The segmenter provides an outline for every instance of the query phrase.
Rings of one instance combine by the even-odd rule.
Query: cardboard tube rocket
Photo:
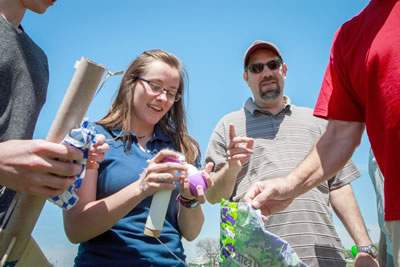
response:
[[[54,120],[47,136],[46,140],[51,142],[60,143],[67,134],[81,123],[97,88],[105,71],[105,67],[82,57],[75,65],[76,70]],[[1,263],[17,261],[19,260],[29,240],[30,236],[46,200],[46,198],[25,193],[21,193],[15,208],[2,234],[0,241],[0,253]],[[12,245],[14,239],[17,241]]]
[[[165,217],[167,211],[171,196],[172,190],[162,190],[164,191],[159,191],[154,194],[147,219],[144,231],[144,234],[154,237],[159,237],[164,223]],[[193,195],[197,196],[197,191],[196,186],[201,185],[204,191],[208,188],[201,174],[196,167],[190,164],[185,164],[188,168],[187,172],[190,185],[190,190]],[[170,159],[168,158],[163,161],[183,162],[184,158],[181,160]]]
[[[164,222],[171,196],[172,190],[163,190],[155,193],[153,196],[149,212],[145,226],[144,233],[149,236],[156,237],[160,237],[160,235]],[[180,163],[180,162],[184,161],[184,157],[181,153],[179,159],[167,158],[164,159],[163,162],[176,162]],[[176,175],[175,171],[173,174]]]

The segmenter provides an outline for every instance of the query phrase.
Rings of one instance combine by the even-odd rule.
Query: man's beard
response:
[[[281,92],[281,90],[280,85],[279,85],[277,80],[273,78],[268,78],[270,79],[265,79],[260,82],[259,87],[260,97],[265,101],[271,101],[275,100],[280,96]],[[272,80],[276,81],[276,88],[274,89],[270,88],[265,91],[262,90],[262,83],[267,81],[271,81]]]
[[[262,92],[260,89],[260,95],[263,100],[268,101],[275,100],[280,96],[281,92],[281,90],[279,86],[275,89],[266,91],[267,92]]]

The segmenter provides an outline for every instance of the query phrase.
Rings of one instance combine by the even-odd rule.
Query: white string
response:
[[[159,243],[167,249],[170,253],[171,254],[178,260],[186,266],[187,266],[185,262],[181,259],[166,246],[159,238],[155,237],[159,242]]]
[[[109,77],[110,79],[110,77],[115,75],[119,75],[123,74],[123,72],[121,69],[121,71],[113,72],[107,71],[107,73],[103,81],[99,87],[99,88],[96,93],[95,96],[97,96],[97,95],[100,91],[101,89],[105,84]]]
[[[113,138],[110,138],[105,140],[106,143],[111,143],[118,139],[121,135],[122,137],[123,132],[122,131],[118,134],[119,135]]]
[[[9,255],[11,251],[14,246],[16,241],[16,237],[14,236],[11,240],[2,259],[1,258],[0,266],[3,267],[6,263]]]
[[[120,71],[114,72],[107,71],[107,73],[103,81],[99,87],[94,97],[98,96],[97,95],[105,84],[108,79],[112,76],[116,75],[120,75],[124,73],[123,72],[121,69]],[[106,139],[105,142],[108,143],[115,141],[116,139],[122,135],[122,131],[117,137],[109,139]]]
[[[2,223],[0,227],[0,233],[2,232],[6,225],[8,221],[10,216],[11,216],[12,212],[16,206],[17,202],[19,198],[19,193],[16,193],[16,194],[13,199],[9,206],[3,219]]]

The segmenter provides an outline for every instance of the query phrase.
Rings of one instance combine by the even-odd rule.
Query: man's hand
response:
[[[378,261],[372,257],[372,256],[367,253],[359,252],[356,257],[354,266],[357,267],[379,267]]]
[[[257,182],[253,184],[245,195],[242,201],[249,202],[256,209],[260,209],[265,221],[265,217],[282,210],[289,206],[296,196],[294,192],[294,187],[290,185],[290,184],[286,178],[277,178],[275,179],[270,179],[263,181]]]
[[[71,186],[75,180],[75,176],[81,172],[82,168],[80,164],[70,163],[74,160],[78,161],[83,159],[83,153],[78,149],[68,145],[59,144],[43,141],[45,140],[12,140],[0,143],[0,184],[14,190],[25,192],[46,197],[52,197],[60,194]]]
[[[236,136],[234,125],[230,123],[229,133],[230,139],[230,143],[227,148],[227,158],[230,166],[235,167],[241,169],[243,165],[244,165],[248,162],[250,157],[253,153],[254,138],[240,136],[240,137]]]
[[[215,172],[211,176],[212,181],[213,179],[214,185],[212,188],[208,188],[206,192],[207,200],[212,204],[219,203],[223,197],[224,198],[228,199],[232,194],[238,174],[244,165],[247,164],[253,152],[254,139],[244,136],[236,136],[234,125],[230,123],[229,128],[229,138],[230,140],[226,150],[227,163],[220,164],[215,166]]]

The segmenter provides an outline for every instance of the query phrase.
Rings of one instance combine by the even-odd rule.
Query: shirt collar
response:
[[[253,99],[254,98],[249,97],[245,103],[244,105],[244,109],[245,109],[254,115],[257,112],[264,113],[262,114],[272,115],[272,113],[264,109],[262,109],[256,105]],[[287,96],[283,96],[284,100],[285,100],[285,104],[282,110],[275,115],[277,115],[283,113],[288,113],[290,110],[291,106],[291,102],[289,97]]]
[[[166,142],[170,142],[171,140],[171,138],[166,135],[165,134],[162,130],[160,126],[157,124],[155,127],[153,139],[159,139]]]

